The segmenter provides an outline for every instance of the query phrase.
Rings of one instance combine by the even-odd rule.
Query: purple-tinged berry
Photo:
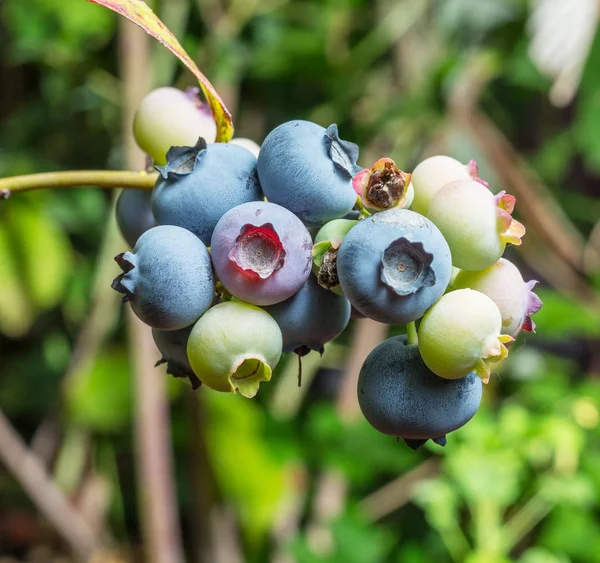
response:
[[[533,280],[526,283],[523,279],[517,267],[502,257],[498,262],[486,269],[478,272],[460,271],[454,279],[453,289],[469,288],[480,292],[488,296],[499,308],[502,318],[502,332],[516,338],[521,331],[533,332],[536,328],[530,316],[541,308],[542,303],[538,296],[532,291],[537,281]]]
[[[359,222],[355,220],[343,219],[336,219],[325,224],[318,232],[315,237],[312,254],[314,265],[314,271],[319,284],[323,287],[341,295],[342,293],[339,283],[339,278],[337,272],[337,253],[342,242],[347,233]]]
[[[202,384],[190,366],[187,355],[187,344],[189,336],[194,325],[182,329],[173,331],[163,331],[155,329],[152,330],[153,339],[158,349],[161,353],[161,359],[157,362],[156,367],[164,363],[167,364],[166,372],[175,377],[189,379],[193,389],[196,389]]]
[[[381,158],[369,169],[363,169],[355,175],[352,181],[353,187],[364,207],[373,211],[381,211],[394,208],[405,208],[408,203],[411,174],[401,171],[391,158]]]
[[[261,184],[266,197],[269,201],[284,206],[295,214],[308,226],[319,226],[331,220],[343,217],[353,209],[357,198],[352,186],[352,178],[361,168],[357,166],[358,148],[355,144],[340,140],[336,124],[326,129],[312,122],[298,120],[285,123],[272,130],[262,144],[258,159],[258,172]]]
[[[345,297],[336,294],[321,287],[312,274],[302,287],[292,298],[264,309],[274,318],[282,331],[284,352],[294,352],[301,356],[312,350],[322,353],[324,349],[324,345],[338,336],[346,327],[350,318],[350,303]]]
[[[417,320],[442,296],[449,282],[451,270],[451,260],[450,251],[446,242],[436,226],[423,216],[408,210],[394,209],[381,212],[359,222],[345,237],[337,254],[337,271],[343,292],[355,308],[368,317],[380,322],[392,324],[403,324]]]
[[[229,143],[206,144],[203,139],[199,139],[195,147],[174,147],[168,151],[166,166],[156,166],[160,173],[152,193],[152,209],[157,222],[162,225],[174,225],[182,227],[192,232],[208,245],[217,222],[226,212],[243,203],[261,200],[262,194],[256,172],[256,158],[245,148]]]
[[[451,157],[439,155],[430,157],[419,163],[412,173],[411,185],[414,189],[414,198],[410,209],[427,216],[429,205],[434,195],[445,185],[454,181],[472,179],[486,186],[486,182],[478,178],[478,168],[476,163],[473,159],[466,165]]]
[[[417,346],[407,346],[406,336],[398,336],[385,340],[370,353],[362,366],[358,382],[358,401],[363,414],[369,423],[380,432],[404,439],[409,446],[416,449],[430,439],[441,445],[445,445],[445,436],[468,422],[475,414],[480,404],[482,395],[482,382],[473,372],[460,379],[446,380],[435,375],[422,360]]]
[[[227,212],[219,221],[215,227],[211,242],[211,251],[215,270],[219,279],[227,291],[240,300],[257,305],[271,305],[288,299],[300,289],[311,273],[312,251],[312,240],[306,228],[298,218],[285,208],[270,202],[251,202],[239,206]]]
[[[491,365],[505,358],[509,354],[505,344],[514,340],[510,335],[501,334],[502,320],[500,311],[494,302],[481,292],[469,289],[459,289],[445,294],[423,317],[418,330],[418,346],[424,362],[431,371],[442,378],[449,379],[459,379],[474,371],[485,383],[489,380]]]
[[[204,244],[189,231],[176,226],[158,226],[149,230],[140,237],[132,251],[120,254],[115,259],[123,271],[113,282],[112,288],[124,295],[123,301],[129,301],[134,312],[143,322],[154,328],[161,330],[180,330],[192,324],[212,305],[214,297],[214,280],[209,254]]]
[[[153,215],[151,205],[151,192],[146,190],[128,189],[124,189],[118,198],[116,205],[116,217],[120,232],[127,243],[133,248],[141,235],[148,230],[156,226],[156,222]]]
[[[203,384],[217,391],[234,393],[238,391],[245,397],[255,396],[262,381],[269,381],[272,373],[280,358],[282,347],[282,337],[279,327],[273,318],[262,309],[246,303],[232,302],[219,303],[202,316],[194,326],[187,342],[187,354],[190,365]]]
[[[142,100],[136,112],[133,125],[135,139],[140,148],[150,155],[156,164],[162,165],[166,163],[168,150],[173,146],[187,146],[194,145],[200,136],[210,143],[214,142],[216,137],[216,125],[209,107],[198,98],[199,92],[197,88],[189,88],[186,92],[170,87],[163,87],[152,91]]]

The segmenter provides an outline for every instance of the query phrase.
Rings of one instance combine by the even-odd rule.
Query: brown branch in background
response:
[[[358,508],[366,515],[369,520],[376,521],[399,509],[411,500],[414,494],[414,487],[421,481],[435,476],[439,472],[440,460],[437,458],[430,458],[408,472],[380,488],[362,500]]]
[[[381,342],[386,338],[388,326],[366,318],[355,320],[349,349],[350,353],[346,364],[342,388],[339,392],[337,406],[339,415],[343,420],[350,421],[355,419],[360,413],[357,396],[357,387],[360,370],[368,354]]]
[[[585,242],[583,237],[562,209],[554,196],[532,168],[488,116],[479,109],[480,95],[494,74],[493,66],[485,56],[474,59],[459,78],[449,98],[448,105],[452,119],[474,139],[505,188],[518,198],[518,212],[525,221],[530,233],[535,232],[546,247],[546,253],[552,254],[555,264],[559,264],[565,276],[562,280],[547,267],[538,270],[554,282],[557,287],[571,293],[584,292],[583,299],[592,298],[591,293],[580,273],[584,271],[584,258]],[[524,248],[523,254],[533,255]]]
[[[144,542],[145,560],[154,563],[181,563],[184,559],[179,526],[174,486],[173,463],[170,433],[169,407],[166,392],[166,382],[162,372],[153,368],[158,355],[152,339],[150,328],[141,323],[128,307],[128,314],[131,348],[133,353],[136,403],[135,424],[136,458],[139,498],[139,514]],[[144,168],[146,159],[144,154],[137,148],[131,132],[134,112],[139,102],[147,91],[150,80],[148,75],[150,40],[144,32],[129,22],[122,20],[119,37],[124,87],[123,126],[123,135],[128,167],[135,169]]]
[[[82,516],[70,503],[46,471],[43,464],[26,446],[3,413],[0,410],[0,458],[26,492],[39,510],[67,543],[79,559],[86,561],[94,554],[99,553],[102,549],[102,542]]]

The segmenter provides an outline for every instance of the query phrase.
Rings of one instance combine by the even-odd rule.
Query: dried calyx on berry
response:
[[[359,198],[362,205],[368,209],[376,211],[381,211],[394,208],[402,208],[407,205],[409,198],[409,189],[411,174],[401,171],[390,158],[381,158],[369,169],[363,169],[354,176],[352,182],[353,187]]]

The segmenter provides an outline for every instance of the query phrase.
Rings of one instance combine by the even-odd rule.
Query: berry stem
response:
[[[6,198],[13,193],[24,192],[39,189],[66,188],[92,186],[104,188],[130,188],[151,190],[156,180],[157,174],[144,171],[115,171],[93,170],[78,170],[72,171],[51,172],[0,178],[0,199]]]
[[[414,321],[406,324],[407,340],[407,345],[418,345],[418,338],[416,326]]]

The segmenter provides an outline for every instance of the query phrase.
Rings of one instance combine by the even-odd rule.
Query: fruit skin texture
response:
[[[298,218],[285,208],[270,202],[251,202],[239,206],[226,213],[219,221],[214,230],[211,242],[211,250],[214,267],[218,277],[228,292],[240,300],[257,305],[272,305],[290,298],[300,289],[311,273],[312,253],[312,240],[306,228]],[[243,269],[233,256],[240,247],[240,241],[243,237],[242,231],[256,228],[274,233],[283,252],[276,267],[264,273],[262,277],[249,269]],[[247,266],[254,264],[251,255]],[[269,252],[275,249],[267,248]]]
[[[250,304],[232,301],[221,303],[213,307],[199,319],[192,329],[187,345],[188,360],[193,370],[204,384],[217,391],[234,393],[238,390],[244,397],[253,397],[258,391],[261,381],[270,381],[272,371],[281,357],[282,341],[281,332],[275,320],[263,310]]]
[[[167,364],[167,373],[179,378],[188,378],[194,390],[202,384],[190,366],[187,356],[187,342],[192,329],[194,325],[176,331],[164,331],[153,329],[152,333],[154,341],[161,354],[161,360],[158,361],[155,367],[164,363]]]
[[[343,217],[351,211],[357,200],[357,196],[352,187],[352,178],[361,169],[356,164],[358,156],[358,147],[352,143],[340,140],[338,136],[337,126],[332,125],[327,129],[308,121],[297,120],[284,123],[271,131],[262,144],[257,164],[260,181],[267,200],[282,205],[294,213],[308,226],[320,226],[330,220]]]
[[[334,339],[346,328],[350,318],[350,303],[346,298],[321,287],[316,280],[315,276],[311,275],[299,291],[290,299],[264,309],[275,319],[281,330],[283,337],[283,352],[292,352],[297,351],[302,356],[310,350],[314,350],[322,353],[324,349],[324,344]]]
[[[486,383],[489,378],[492,364],[507,357],[508,351],[504,344],[514,340],[511,336],[501,334],[502,320],[499,309],[491,299],[482,293],[471,289],[458,289],[445,294],[424,316],[418,328],[418,346],[423,360],[429,369],[440,377],[448,379],[459,379],[474,370]]]
[[[480,404],[482,395],[482,383],[475,373],[470,373],[465,377],[454,380],[442,379],[429,370],[422,360],[417,346],[408,346],[406,336],[402,335],[385,340],[370,353],[362,366],[358,382],[358,401],[363,414],[369,423],[380,432],[405,439],[411,447],[418,447],[428,439],[440,438],[466,424],[475,414]]]
[[[122,191],[117,200],[116,207],[116,217],[120,232],[127,243],[133,248],[141,235],[148,230],[156,226],[156,222],[153,215],[151,207],[151,192],[146,190],[126,189]]]
[[[150,154],[156,164],[162,165],[166,164],[166,155],[171,146],[185,146],[194,145],[199,137],[203,137],[208,143],[213,143],[216,138],[216,125],[209,107],[199,99],[197,89],[193,88],[183,91],[170,87],[163,87],[152,91],[144,97],[136,111],[133,127],[136,142],[144,152]]]
[[[391,324],[402,324],[419,319],[444,292],[450,279],[451,269],[451,256],[447,243],[435,225],[421,215],[405,209],[392,209],[374,215],[361,221],[351,229],[342,242],[337,255],[337,271],[343,292],[357,310],[368,317],[380,322]]]
[[[260,146],[254,141],[250,139],[241,137],[237,137],[232,139],[231,139],[230,143],[238,145],[243,147],[250,151],[257,159],[260,151]]]
[[[539,310],[542,305],[541,301],[532,290],[538,282],[534,280],[526,283],[523,279],[517,267],[508,260],[501,258],[498,262],[486,269],[478,272],[471,272],[462,270],[457,274],[453,285],[454,289],[469,288],[480,292],[490,297],[499,308],[502,318],[502,333],[507,334],[515,338],[522,330],[530,332],[535,331],[535,326],[530,316]]]
[[[451,157],[441,155],[437,155],[424,160],[416,166],[412,174],[411,184],[414,190],[414,195],[412,203],[410,205],[412,210],[427,216],[429,205],[435,193],[445,185],[456,180],[471,178],[468,167]]]
[[[143,322],[154,328],[161,330],[180,330],[192,324],[212,305],[214,297],[214,279],[209,254],[203,243],[189,231],[176,226],[158,226],[144,233],[137,242],[132,252],[126,252],[114,258],[124,272],[113,281],[112,288],[124,294],[123,301],[129,301],[134,312]]]
[[[494,196],[484,185],[472,180],[461,180],[448,184],[438,191],[431,201],[427,216],[440,230],[446,239],[451,250],[453,265],[463,270],[478,271],[489,267],[500,259],[508,242],[519,246],[525,231],[523,225],[512,219],[510,214],[514,208],[515,198],[502,192]]]
[[[187,229],[197,236],[208,246],[215,226],[221,217],[229,210],[243,203],[260,200],[263,198],[256,171],[256,158],[250,151],[238,145],[227,143],[206,144],[200,139],[195,147],[172,147],[167,156],[168,161],[166,166],[157,168],[160,173],[152,193],[152,207],[157,223],[163,225],[176,225]]]

